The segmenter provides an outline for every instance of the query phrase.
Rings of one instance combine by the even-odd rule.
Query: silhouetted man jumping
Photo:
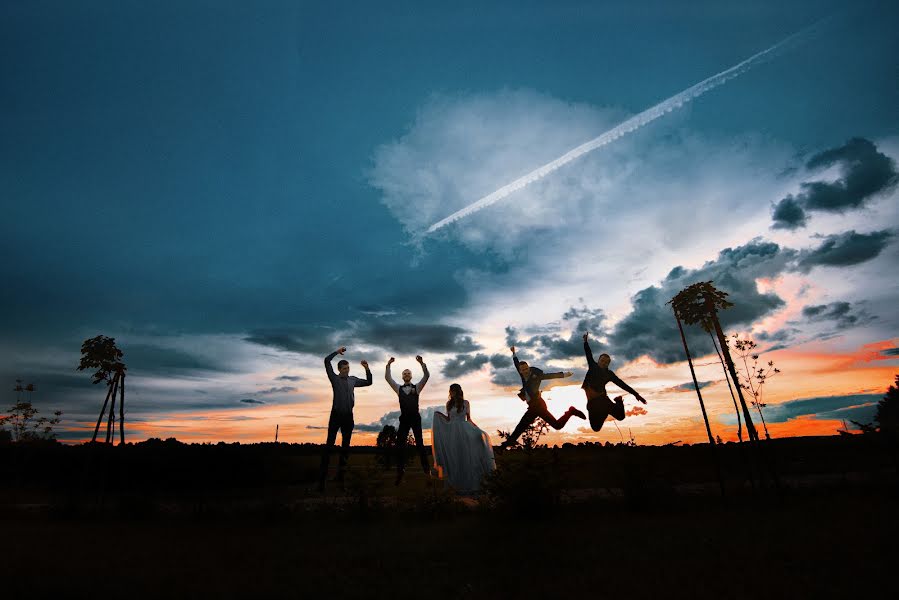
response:
[[[513,363],[521,378],[522,387],[517,396],[528,403],[528,408],[518,424],[508,438],[500,444],[500,448],[504,449],[514,444],[519,436],[539,417],[556,430],[563,428],[572,415],[583,419],[587,418],[584,413],[572,406],[558,420],[549,411],[539,389],[542,381],[548,379],[571,377],[571,372],[544,373],[540,368],[530,367],[525,361],[519,361],[515,353],[515,346],[510,347],[512,353]]]
[[[335,443],[338,429],[342,437],[341,451],[337,476],[338,481],[342,482],[347,461],[350,442],[354,425],[353,415],[354,401],[354,388],[372,385],[372,376],[367,361],[362,360],[361,364],[367,373],[365,381],[349,374],[349,362],[341,359],[338,363],[338,374],[335,374],[330,361],[338,354],[344,355],[346,348],[342,347],[327,356],[324,360],[326,371],[333,390],[332,408],[329,420],[327,437],[320,468],[319,490],[324,491],[331,451]]]
[[[397,473],[396,484],[399,485],[405,473],[405,452],[408,434],[411,428],[414,436],[416,447],[419,453],[422,467],[426,475],[430,475],[430,467],[423,442],[421,418],[419,410],[419,396],[429,378],[429,371],[420,355],[415,357],[423,369],[423,378],[416,384],[411,384],[412,372],[408,369],[404,369],[402,373],[403,386],[398,385],[391,376],[391,365],[396,360],[392,356],[387,363],[385,373],[385,379],[398,396],[400,407],[399,427],[397,433]]]
[[[605,388],[606,384],[611,382],[627,392],[634,395],[636,399],[646,405],[646,400],[638,393],[620,379],[608,368],[612,358],[606,353],[599,355],[598,363],[593,357],[588,341],[588,332],[583,335],[585,353],[588,365],[588,370],[582,386],[587,397],[587,406],[591,428],[595,431],[600,431],[608,415],[612,415],[617,420],[623,420],[625,416],[622,396],[617,396],[614,401],[610,400]]]

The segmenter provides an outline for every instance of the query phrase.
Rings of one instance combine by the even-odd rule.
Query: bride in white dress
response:
[[[489,436],[471,421],[470,407],[459,384],[452,384],[449,389],[449,397],[446,416],[438,411],[434,413],[432,436],[434,463],[440,478],[457,491],[463,493],[477,492],[480,488],[484,477],[495,471],[495,460]]]

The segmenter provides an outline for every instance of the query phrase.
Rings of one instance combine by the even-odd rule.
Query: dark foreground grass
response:
[[[399,516],[388,509],[366,517],[354,512],[323,509],[280,521],[275,517],[184,519],[61,518],[44,515],[23,516],[0,522],[5,540],[0,558],[0,576],[4,598],[59,597],[204,597],[513,598],[517,597],[562,598],[796,598],[845,597],[890,589],[895,579],[899,527],[896,498],[890,489],[829,489],[789,498],[781,503],[745,503],[728,507],[706,500],[690,505],[644,511],[606,503],[584,503],[558,508],[548,515],[475,510],[429,517],[408,513]]]

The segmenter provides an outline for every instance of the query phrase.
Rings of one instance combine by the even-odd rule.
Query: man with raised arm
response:
[[[425,447],[423,443],[421,418],[419,410],[419,396],[429,378],[429,371],[420,355],[415,357],[421,366],[424,375],[417,384],[412,384],[412,371],[405,368],[402,373],[403,385],[398,385],[391,376],[391,365],[396,359],[392,356],[387,363],[385,373],[385,379],[398,396],[400,409],[399,427],[397,433],[397,470],[396,486],[401,482],[405,472],[405,453],[408,434],[411,428],[414,436],[416,447],[419,453],[422,467],[426,475],[430,474],[430,468]]]
[[[569,377],[573,374],[569,372],[544,373],[540,368],[531,367],[525,362],[518,359],[515,353],[515,346],[509,347],[512,353],[513,363],[521,378],[522,387],[518,394],[519,398],[527,402],[528,408],[516,427],[506,440],[500,444],[500,448],[504,449],[516,443],[517,438],[539,417],[552,427],[558,430],[563,428],[571,416],[577,416],[582,419],[586,418],[585,414],[572,406],[557,420],[549,411],[539,389],[542,381],[548,379]]]
[[[331,361],[338,354],[343,355],[347,348],[341,347],[323,359],[326,370],[333,392],[332,407],[329,420],[327,438],[320,468],[319,490],[324,491],[331,451],[335,443],[338,429],[342,437],[341,451],[337,475],[337,480],[342,483],[348,456],[348,451],[354,425],[353,415],[354,401],[354,388],[372,385],[372,375],[366,360],[360,361],[366,372],[366,379],[362,379],[349,375],[350,368],[348,361],[343,359],[338,362],[338,374],[334,372]]]
[[[622,396],[617,396],[614,401],[610,400],[605,388],[606,384],[610,382],[634,396],[641,403],[646,404],[646,400],[638,393],[616,376],[616,374],[608,368],[612,357],[604,353],[599,355],[598,361],[594,360],[588,341],[588,333],[584,333],[583,337],[585,353],[588,365],[588,370],[582,386],[587,397],[587,406],[591,428],[595,431],[600,431],[608,415],[612,415],[617,420],[623,420],[625,416]]]

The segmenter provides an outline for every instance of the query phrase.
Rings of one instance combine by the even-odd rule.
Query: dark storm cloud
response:
[[[796,196],[790,195],[780,201],[775,207],[773,215],[773,229],[796,229],[807,225],[807,213],[811,211],[834,212],[840,213],[848,210],[862,208],[869,199],[894,187],[899,179],[895,163],[891,158],[880,152],[872,142],[863,138],[853,138],[842,146],[822,152],[814,156],[807,162],[806,167],[811,170],[824,169],[836,165],[841,167],[841,177],[834,182],[820,181],[802,182],[800,191]]]
[[[792,196],[788,196],[780,201],[775,207],[772,217],[774,223],[771,228],[778,229],[786,229],[793,230],[806,226],[808,219],[805,211],[797,200]]]
[[[283,375],[276,378],[277,381],[289,381],[296,382],[302,380],[302,376],[300,376]]]
[[[384,348],[389,351],[400,353],[466,353],[478,350],[482,347],[474,341],[468,331],[459,327],[434,323],[423,324],[400,321],[376,320],[359,324],[352,334],[353,340]]]
[[[660,285],[642,289],[632,298],[633,310],[613,328],[609,336],[609,352],[613,357],[619,355],[628,361],[646,355],[660,363],[668,364],[686,359],[671,307],[665,303],[686,287],[699,281],[712,281],[715,287],[728,293],[734,306],[718,315],[724,328],[751,323],[785,305],[784,301],[774,293],[760,293],[755,280],[775,276],[786,270],[796,254],[794,250],[783,248],[774,243],[754,239],[746,245],[721,251],[716,259],[695,270],[675,267]],[[697,355],[713,352],[709,335],[698,327],[685,327],[691,352]]]
[[[893,348],[882,350],[881,353],[882,355],[887,356],[899,356],[899,347],[895,347],[897,348]]]
[[[562,337],[556,334],[547,333],[533,336],[526,340],[517,342],[523,347],[532,349],[539,354],[541,360],[568,359],[584,356],[583,339],[583,333],[589,333],[593,338],[605,335],[604,323],[606,314],[600,309],[593,309],[585,307],[578,308],[572,307],[562,315],[562,319],[566,321],[576,320],[568,337]]]
[[[278,349],[283,351],[320,356],[327,355],[336,348],[336,333],[333,328],[316,326],[305,326],[303,327],[288,327],[280,329],[264,329],[252,331],[244,340],[249,342]]]
[[[807,273],[814,267],[819,266],[846,267],[862,263],[877,257],[894,237],[894,233],[889,230],[874,231],[868,234],[859,234],[854,229],[843,233],[826,236],[821,244],[815,249],[803,251],[800,255],[797,267],[799,271]]]
[[[802,310],[802,314],[808,322],[815,323],[833,323],[838,330],[844,329],[869,322],[875,318],[862,311],[854,312],[849,302],[841,301],[827,304],[806,306]]]
[[[489,362],[489,357],[485,354],[479,353],[475,355],[463,354],[458,354],[454,357],[446,361],[442,370],[444,376],[450,378],[456,378],[480,370],[483,366]]]
[[[254,404],[252,405],[261,404],[265,404],[265,402],[260,400],[254,399],[241,399],[240,402],[246,404]]]
[[[139,372],[143,374],[152,374],[171,373],[177,376],[193,371],[234,372],[233,368],[222,362],[218,362],[209,358],[193,355],[183,351],[170,348],[140,344],[124,347],[125,354],[124,359],[131,372]]]

